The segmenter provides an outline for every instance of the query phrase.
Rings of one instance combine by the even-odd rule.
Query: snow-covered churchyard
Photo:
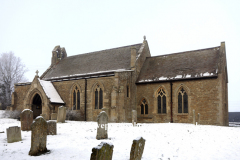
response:
[[[111,142],[114,146],[112,160],[129,160],[131,147],[133,140],[138,137],[142,137],[146,140],[142,158],[144,160],[161,160],[176,159],[193,160],[198,159],[202,160],[223,159],[227,159],[236,160],[240,158],[240,127],[226,127],[206,125],[202,125],[167,123],[138,123],[137,127],[133,127],[131,123],[108,123],[108,139],[102,140],[96,140],[97,128],[97,122],[69,121],[67,119],[66,123],[57,123],[57,135],[47,135],[47,148],[51,152],[38,156],[30,156],[28,155],[31,145],[31,131],[21,131],[22,141],[11,143],[7,143],[6,129],[12,126],[21,126],[20,121],[13,119],[3,117],[3,111],[0,110],[0,159],[3,160],[22,159],[47,159],[56,160],[77,159],[86,160],[91,158],[92,148],[97,146],[102,142]]]

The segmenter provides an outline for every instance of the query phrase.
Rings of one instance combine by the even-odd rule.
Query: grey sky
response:
[[[226,42],[229,83],[229,111],[240,111],[240,99],[238,96],[240,77],[240,68],[238,48],[240,41],[240,0],[234,0],[200,1],[154,0],[145,1],[137,0],[126,1],[124,0],[118,1],[90,0],[73,0],[69,1],[55,0],[28,1],[24,0],[19,1],[13,0],[0,0],[0,53],[12,51],[22,59],[29,71],[26,75],[30,82],[34,78],[35,72],[38,68],[41,74],[48,68],[51,62],[51,51],[56,45],[60,45],[66,49],[68,56],[139,43],[143,41],[143,36],[146,35],[152,56],[206,48],[219,46],[222,41]]]

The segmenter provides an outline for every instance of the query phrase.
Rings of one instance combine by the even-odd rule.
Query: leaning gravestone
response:
[[[143,152],[145,144],[145,139],[144,139],[141,137],[134,139],[133,142],[131,149],[130,156],[130,160],[141,160],[141,159]]]
[[[21,128],[17,126],[15,126],[7,128],[6,133],[7,131],[7,141],[8,143],[17,142],[22,140],[21,135]]]
[[[33,111],[32,111],[29,109],[24,109],[21,113],[20,117],[21,121],[21,130],[26,131],[30,131],[31,129],[31,125],[33,121]]]
[[[108,137],[108,117],[105,111],[101,111],[103,112],[100,112],[97,118],[98,127],[97,130],[97,134],[96,139],[107,139]]]
[[[51,116],[51,120],[57,120],[57,113],[52,113]]]
[[[90,160],[112,160],[113,150],[114,146],[109,142],[102,142],[96,147],[92,148],[92,152]]]
[[[38,116],[32,124],[31,127],[32,132],[31,135],[31,148],[29,152],[29,155],[34,156],[40,155],[41,154],[47,152],[46,144],[47,142],[47,126],[48,126],[46,121],[45,121],[43,117],[39,116]]]
[[[137,122],[137,111],[136,110],[132,110],[132,122],[133,126],[136,126]]]
[[[47,135],[57,135],[57,125],[56,121],[48,121],[47,123],[48,127],[47,131]]]
[[[58,108],[57,121],[58,122],[64,123],[66,118],[66,107],[61,106],[61,107]]]

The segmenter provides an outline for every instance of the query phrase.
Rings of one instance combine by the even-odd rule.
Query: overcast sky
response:
[[[240,87],[240,57],[238,49],[240,45],[240,0],[195,1],[191,0],[187,1],[183,0],[130,0],[109,1],[99,0],[72,0],[68,1],[64,0],[27,0],[0,0],[0,53],[12,51],[19,57],[29,70],[26,76],[31,82],[35,75],[35,71],[39,70],[41,75],[50,65],[51,61],[51,52],[57,44],[66,49],[68,56],[135,44],[142,42],[145,34],[149,45],[151,54],[153,56],[179,52],[219,46],[223,40],[226,44],[226,48],[228,68],[229,88],[229,111],[240,111],[240,99],[239,95]]]

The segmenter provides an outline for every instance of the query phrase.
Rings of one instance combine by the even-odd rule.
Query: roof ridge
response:
[[[129,46],[124,46],[113,48],[102,50],[90,52],[86,53],[78,54],[66,57],[67,58],[71,58],[76,56],[90,54],[104,51],[112,50],[122,48],[124,48],[137,45],[142,45],[142,43],[137,43],[139,44],[127,45]]]
[[[161,55],[149,57],[146,58],[151,58],[160,57],[172,55],[178,54],[182,54],[186,53],[199,51],[208,50],[216,48],[220,48],[220,46],[216,46],[216,47],[207,48],[203,49],[192,50],[188,51],[184,51],[180,52],[172,53]]]

